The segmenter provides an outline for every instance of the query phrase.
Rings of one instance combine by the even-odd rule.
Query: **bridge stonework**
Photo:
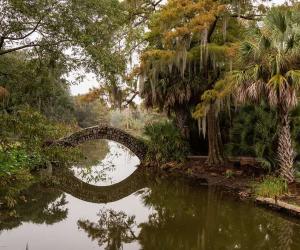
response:
[[[52,145],[57,145],[67,147],[73,147],[78,145],[87,141],[98,139],[105,139],[114,141],[120,143],[125,146],[129,149],[142,161],[145,156],[147,151],[147,147],[145,143],[140,139],[136,138],[128,133],[120,129],[112,127],[106,124],[102,124],[96,126],[85,128],[72,134],[71,135],[53,142]]]

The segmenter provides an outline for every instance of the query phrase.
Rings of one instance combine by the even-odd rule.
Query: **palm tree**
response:
[[[169,70],[166,72],[161,72],[155,81],[151,81],[150,79],[146,78],[141,87],[140,90],[141,97],[144,99],[144,105],[148,108],[159,108],[159,110],[166,112],[168,116],[172,117],[173,114],[175,124],[178,128],[183,136],[187,139],[189,138],[189,121],[191,120],[190,109],[191,106],[195,105],[201,92],[201,90],[198,77],[194,74],[194,77],[181,78],[180,73],[174,66],[170,74]]]
[[[280,7],[271,9],[260,27],[255,30],[255,34],[246,41],[241,44],[239,64],[243,66],[243,70],[233,71],[224,79],[227,84],[227,89],[234,90],[236,100],[241,103],[249,101],[258,102],[262,99],[266,99],[271,107],[275,108],[278,114],[279,119],[278,124],[278,136],[277,159],[280,170],[280,175],[289,182],[294,182],[294,171],[293,164],[295,155],[292,143],[290,128],[290,120],[289,116],[290,112],[298,103],[297,93],[299,93],[300,85],[300,37],[299,14],[291,10]]]

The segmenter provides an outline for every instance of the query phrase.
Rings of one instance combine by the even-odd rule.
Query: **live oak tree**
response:
[[[86,66],[99,72],[114,72],[120,68],[125,67],[123,57],[118,52],[115,41],[117,33],[127,17],[125,9],[118,0],[96,0],[78,1],[44,0],[36,1],[2,0],[0,8],[0,20],[1,24],[0,33],[0,56],[13,52],[25,49],[35,52],[38,50],[48,49],[54,51],[65,51],[65,56],[72,59],[73,66],[78,64]]]
[[[122,2],[122,6],[126,11],[126,17],[120,31],[115,34],[117,38],[114,42],[119,45],[118,54],[123,56],[123,60],[126,64],[126,67],[119,67],[118,70],[113,72],[105,77],[101,83],[99,88],[93,90],[93,93],[97,92],[100,98],[101,99],[105,99],[109,104],[112,109],[123,109],[129,106],[135,107],[134,101],[139,93],[137,86],[137,79],[131,76],[131,71],[134,66],[135,57],[145,45],[145,38],[143,35],[152,15],[162,4],[163,0],[127,0]]]
[[[124,73],[126,67],[125,50],[120,44],[126,32],[126,27],[130,20],[127,8],[117,0],[98,0],[76,1],[46,0],[34,1],[2,0],[0,8],[0,57],[1,61],[0,76],[0,85],[11,91],[10,100],[11,104],[29,104],[43,112],[53,113],[50,109],[55,110],[57,101],[65,104],[66,109],[60,108],[60,111],[73,108],[70,101],[69,85],[64,76],[73,69],[82,66],[89,71],[93,71],[100,77],[106,80],[108,86],[114,85],[111,80],[115,75]],[[19,93],[26,89],[30,89],[23,96]],[[62,117],[57,112],[56,117]],[[9,65],[15,61],[16,65]]]
[[[78,66],[82,66],[90,71],[94,71],[101,79],[101,91],[107,96],[114,107],[121,108],[130,104],[138,92],[134,83],[124,85],[127,68],[126,64],[134,49],[138,46],[140,27],[144,25],[152,11],[156,9],[161,1],[134,1],[130,0],[121,2],[114,0],[63,1],[59,0],[42,1],[34,1],[2,0],[0,5],[1,10],[0,17],[1,24],[0,33],[0,56],[3,62],[12,60],[8,57],[17,52],[26,51],[28,58],[38,58],[42,62],[45,57],[55,58],[59,54],[56,64],[63,64],[64,74]],[[7,69],[0,69],[1,85],[7,85],[8,72],[3,72]]]
[[[10,112],[22,106],[28,105],[51,119],[59,121],[71,122],[74,118],[73,114],[74,108],[72,98],[70,95],[69,84],[64,76],[67,71],[67,67],[64,63],[63,56],[53,53],[41,55],[37,58],[28,58],[28,54],[20,52],[0,57],[0,85],[6,89],[9,94],[7,94],[2,106],[0,116],[4,110],[4,112]]]

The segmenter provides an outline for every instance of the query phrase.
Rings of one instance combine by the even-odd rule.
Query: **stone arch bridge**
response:
[[[96,126],[85,128],[74,133],[66,137],[60,139],[51,143],[50,145],[60,146],[69,147],[67,146],[73,147],[78,145],[87,141],[98,139],[106,139],[114,141],[122,144],[132,151],[142,162],[145,156],[147,151],[147,147],[145,143],[141,140],[120,129],[112,127],[106,124],[101,124]]]

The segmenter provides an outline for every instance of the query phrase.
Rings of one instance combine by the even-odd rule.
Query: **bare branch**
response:
[[[132,14],[132,18],[134,16],[140,16],[141,20],[134,24],[134,27],[138,27],[140,25],[145,23],[149,18],[149,14],[150,14],[154,11],[155,11],[157,6],[160,6],[158,5],[164,1],[162,0],[158,0],[157,2],[151,3],[150,4],[151,8],[152,6],[152,11],[151,9],[149,13],[149,10],[145,9],[144,10],[138,9],[140,10],[135,12]]]
[[[155,3],[150,4],[152,5],[154,9],[164,0],[159,0]]]
[[[126,107],[131,103],[132,103],[134,99],[139,93],[139,91],[136,91],[132,97],[128,100],[126,100],[126,104],[125,102],[124,107]]]

